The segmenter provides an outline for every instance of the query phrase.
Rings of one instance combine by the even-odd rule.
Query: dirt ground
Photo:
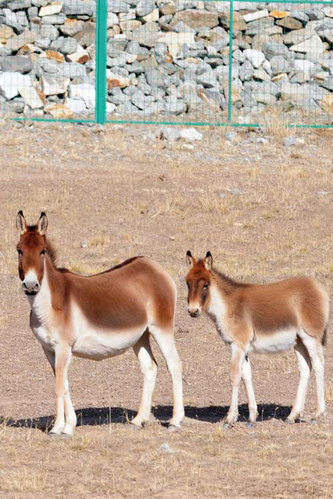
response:
[[[332,497],[333,476],[332,441],[333,405],[333,343],[331,327],[325,352],[328,413],[316,426],[309,421],[315,405],[315,386],[312,378],[303,422],[291,426],[285,422],[297,388],[298,374],[293,352],[272,356],[252,355],[254,386],[260,413],[255,429],[246,427],[247,407],[245,393],[241,390],[240,422],[226,431],[221,423],[230,402],[229,368],[230,353],[207,318],[191,319],[186,312],[185,253],[189,248],[198,257],[211,250],[216,267],[237,279],[260,283],[301,274],[316,276],[332,294],[333,260],[333,163],[333,132],[286,129],[279,123],[272,123],[260,131],[201,128],[202,142],[166,142],[155,137],[158,127],[110,126],[106,127],[58,124],[2,123],[0,133],[1,209],[0,274],[0,495],[11,497],[151,497],[162,498],[217,497]],[[163,423],[171,416],[172,395],[170,378],[158,348],[153,345],[159,366],[151,425],[135,431],[128,423],[138,409],[143,380],[133,351],[101,363],[73,358],[69,373],[71,396],[80,421],[73,440],[54,440],[46,435],[55,411],[54,379],[43,352],[28,326],[29,304],[20,289],[17,269],[15,216],[18,210],[23,209],[28,220],[34,223],[42,209],[48,212],[50,237],[58,251],[60,264],[82,274],[101,271],[133,255],[148,255],[162,263],[175,279],[179,291],[176,321],[176,343],[183,363],[186,418],[180,432],[170,432]],[[285,147],[283,141],[290,134],[298,140],[295,146]],[[232,142],[228,141],[230,130],[236,134]]]

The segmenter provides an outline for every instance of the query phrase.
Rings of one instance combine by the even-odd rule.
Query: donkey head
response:
[[[46,213],[42,212],[36,224],[28,226],[22,211],[20,210],[17,215],[16,224],[17,228],[20,232],[20,238],[17,245],[18,259],[18,268],[19,276],[22,282],[22,288],[26,295],[36,295],[40,289],[44,273],[45,256],[47,249],[47,245],[45,235],[48,224]]]
[[[188,311],[191,317],[197,317],[208,308],[210,299],[210,288],[212,276],[211,272],[213,261],[211,253],[208,251],[205,258],[197,260],[193,257],[190,251],[187,251],[186,257],[186,261],[189,268],[190,269],[186,276],[186,280],[188,288]]]

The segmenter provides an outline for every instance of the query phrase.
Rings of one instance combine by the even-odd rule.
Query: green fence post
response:
[[[228,94],[228,123],[232,123],[232,58],[233,36],[233,0],[229,0],[230,2],[230,18],[229,39],[229,81],[228,86],[229,90]]]
[[[96,99],[95,103],[96,109],[95,108],[96,122],[103,125],[106,121],[106,80],[107,46],[107,0],[97,0],[96,11]]]

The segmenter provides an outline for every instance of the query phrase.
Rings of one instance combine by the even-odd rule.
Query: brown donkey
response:
[[[231,368],[232,400],[226,420],[227,425],[232,425],[238,419],[238,396],[240,381],[243,380],[247,392],[250,424],[256,423],[257,409],[252,383],[251,369],[248,355],[250,351],[269,353],[280,352],[294,347],[300,374],[300,379],[295,401],[287,421],[293,422],[302,414],[311,368],[315,370],[317,389],[317,401],[316,420],[325,410],[324,385],[324,361],[322,349],[328,324],[329,312],[329,299],[327,293],[314,278],[291,278],[265,285],[238,283],[213,268],[213,260],[209,251],[204,259],[196,261],[189,250],[185,258],[190,269],[186,277],[188,289],[188,312],[193,317],[197,317],[204,311],[213,321],[223,341],[231,346],[232,363]]]
[[[42,212],[36,225],[28,226],[21,210],[17,216],[17,227],[20,231],[20,239],[17,245],[19,274],[23,288],[31,306],[30,327],[41,344],[55,375],[57,404],[55,421],[51,434],[73,435],[76,424],[76,417],[70,397],[67,373],[72,354],[80,357],[100,360],[120,354],[132,346],[139,360],[144,377],[142,400],[137,416],[131,422],[139,427],[150,418],[151,402],[157,371],[157,365],[151,350],[149,340],[151,334],[165,357],[173,382],[174,408],[170,424],[178,427],[184,415],[182,396],[182,371],[174,340],[174,319],[176,299],[176,287],[171,278],[157,262],[145,257],[134,257],[109,270],[99,274],[90,276],[79,276],[65,269],[58,269],[55,264],[55,253],[45,234],[48,223],[46,214]]]

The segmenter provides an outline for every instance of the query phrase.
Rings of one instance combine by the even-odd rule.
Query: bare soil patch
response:
[[[333,194],[332,135],[330,131],[291,131],[271,123],[266,131],[238,131],[232,143],[227,142],[225,129],[204,128],[202,142],[164,142],[153,137],[155,128],[122,126],[92,127],[75,125],[3,123],[0,132],[1,216],[0,263],[0,418],[0,494],[10,497],[105,497],[302,497],[307,496],[332,497],[333,343],[330,330],[325,351],[328,412],[317,426],[309,422],[315,403],[314,379],[309,389],[304,422],[290,426],[284,423],[297,388],[298,374],[293,352],[275,356],[252,355],[254,386],[260,412],[256,428],[246,427],[247,407],[245,393],[241,390],[241,420],[232,430],[223,430],[221,421],[227,412],[230,399],[229,372],[230,354],[207,318],[191,319],[186,312],[185,253],[189,248],[195,256],[211,251],[217,267],[237,279],[261,282],[302,274],[316,276],[332,294],[333,259],[332,246]],[[170,433],[163,423],[171,416],[171,380],[158,349],[153,345],[159,366],[152,421],[144,430],[134,431],[128,424],[140,404],[142,377],[134,354],[130,351],[119,357],[98,363],[74,358],[69,372],[72,398],[80,423],[72,440],[53,440],[45,434],[55,411],[54,380],[39,343],[34,339],[28,325],[29,305],[21,292],[17,275],[15,216],[20,208],[32,223],[44,209],[49,216],[49,235],[59,253],[59,263],[75,271],[85,273],[102,271],[133,255],[148,255],[161,262],[175,279],[179,293],[176,326],[176,343],[183,362],[186,417],[181,432]],[[297,146],[285,147],[282,141],[288,133],[297,136]]]

